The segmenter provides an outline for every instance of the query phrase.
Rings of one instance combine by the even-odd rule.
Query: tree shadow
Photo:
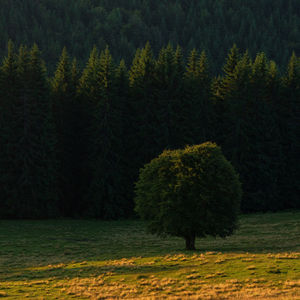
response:
[[[133,265],[119,266],[111,264],[112,265],[108,264],[103,266],[85,266],[81,265],[77,267],[72,268],[68,267],[68,268],[61,267],[45,269],[41,270],[35,269],[22,269],[16,270],[11,272],[5,276],[0,276],[1,281],[38,280],[45,280],[50,278],[57,280],[62,280],[67,278],[69,280],[75,278],[82,278],[95,277],[102,276],[107,274],[115,276],[120,275],[132,275],[146,277],[153,275],[160,272],[166,271],[171,272],[186,268],[186,266],[181,266],[177,264],[149,266],[141,265]]]

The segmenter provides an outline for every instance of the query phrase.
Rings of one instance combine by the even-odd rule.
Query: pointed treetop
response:
[[[19,76],[23,77],[26,72],[28,72],[29,63],[30,59],[30,55],[27,47],[22,45],[19,48],[17,59],[17,71],[19,75]]]
[[[200,55],[200,57],[197,63],[197,76],[203,81],[207,81],[207,83],[210,79],[210,70],[209,63],[206,54],[205,50],[203,50]]]
[[[258,77],[262,78],[266,76],[268,68],[268,60],[264,52],[260,52],[262,53],[258,53],[256,57],[252,66],[253,72],[254,77]]]
[[[184,73],[185,69],[184,62],[184,58],[182,50],[180,46],[178,44],[177,46],[174,55],[174,62],[177,75],[177,76],[181,78]]]
[[[295,52],[293,52],[288,63],[287,70],[286,74],[285,79],[286,84],[290,86],[299,86],[300,76],[300,59],[296,56]]]
[[[248,53],[248,51],[246,51],[241,58],[237,63],[232,74],[232,77],[236,78],[233,80],[236,80],[240,82],[248,82],[248,80],[251,75],[252,67],[252,63]]]
[[[70,86],[71,78],[71,65],[69,57],[66,48],[64,47],[58,63],[57,68],[54,74],[54,78],[53,78],[51,83],[53,92],[61,92],[65,93],[69,87]]]
[[[275,79],[277,78],[279,74],[277,64],[276,65],[275,61],[271,60],[269,63],[268,70],[269,75],[271,79]]]
[[[250,56],[249,53],[248,48],[244,53],[242,57],[242,61],[243,60],[245,64],[252,65],[252,61]]]
[[[113,59],[108,47],[107,45],[105,49],[105,50],[100,52],[99,66],[99,70],[97,74],[97,80],[104,89],[108,88],[112,83],[114,75],[115,69]]]
[[[36,83],[39,82],[43,85],[45,84],[46,72],[47,72],[45,63],[42,58],[41,56],[41,52],[38,47],[37,44],[34,44],[31,49],[29,54],[30,56],[30,69],[32,77],[32,80],[36,82]]]
[[[234,72],[234,70],[237,64],[240,59],[240,50],[238,49],[236,44],[234,44],[232,48],[229,51],[228,55],[226,59],[226,62],[223,68],[225,75],[231,76]]]
[[[131,68],[129,72],[130,77],[130,85],[132,86],[137,82],[141,82],[148,81],[152,76],[154,69],[155,59],[154,61],[152,50],[149,42],[147,42],[147,43],[143,49],[138,49],[134,58],[133,61]]]
[[[87,63],[86,66],[83,71],[82,74],[81,78],[79,80],[79,92],[82,93],[88,93],[92,92],[91,88],[96,85],[97,77],[97,73],[99,70],[99,54],[98,49],[94,46],[91,52]]]
[[[41,51],[39,49],[38,45],[35,43],[34,43],[30,51],[31,59],[34,60],[41,62],[42,60],[41,55]]]
[[[1,67],[2,71],[8,74],[14,71],[16,67],[16,57],[15,48],[13,43],[10,39],[8,42],[7,49],[7,56],[4,58],[3,63]]]
[[[161,82],[162,83],[166,84],[170,83],[170,79],[174,77],[176,71],[174,61],[174,52],[173,48],[170,43],[166,48],[162,48],[159,54],[159,56],[156,62],[156,72],[157,80]]]
[[[126,64],[124,59],[122,59],[119,64],[119,65],[116,70],[116,75],[118,78],[122,78],[127,76],[127,69]]]
[[[195,77],[195,76],[197,72],[197,66],[199,58],[199,55],[196,49],[193,49],[190,53],[187,64],[185,76],[188,77]]]
[[[80,72],[78,68],[78,65],[77,60],[75,57],[72,61],[71,68],[71,75],[72,79],[75,83],[75,81],[77,82],[79,80]]]
[[[90,53],[88,61],[86,65],[86,66],[85,70],[92,69],[97,65],[99,58],[99,54],[98,50],[96,46],[95,45]]]

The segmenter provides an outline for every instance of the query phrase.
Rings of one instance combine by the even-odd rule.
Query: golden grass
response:
[[[272,269],[278,257],[292,258],[296,260],[297,270],[300,270],[300,253],[283,253],[279,255],[263,254],[252,255],[251,263],[255,260],[258,265],[254,268],[247,262],[242,262],[241,258],[248,255],[217,254],[213,255],[209,253],[189,256],[185,255],[179,255],[160,257],[155,257],[158,266],[166,262],[176,262],[183,267],[171,271],[167,270],[137,275],[143,267],[148,266],[149,262],[143,263],[143,258],[131,259],[127,265],[134,270],[120,275],[117,266],[123,266],[125,262],[123,258],[119,264],[113,260],[113,264],[116,268],[97,277],[89,278],[75,278],[65,283],[63,290],[69,295],[73,295],[79,298],[100,299],[186,299],[296,299],[300,299],[300,279],[286,279],[295,278],[300,275],[291,271],[292,263],[280,267],[285,274],[275,273],[280,277],[270,276],[269,270]],[[222,259],[225,265],[219,271],[216,262]],[[246,271],[253,269],[258,270],[257,276]],[[233,266],[239,269],[239,273],[235,274],[231,271]],[[206,260],[208,265],[202,266],[198,263]]]
[[[137,221],[107,222],[75,221],[26,221],[2,221],[0,225],[0,298],[12,300],[17,299],[170,299],[285,299],[300,299],[300,212],[243,216],[241,220],[241,228],[236,234],[226,240],[209,238],[196,241],[198,251],[190,252],[183,250],[184,241],[176,238],[161,239],[144,233],[145,224]]]

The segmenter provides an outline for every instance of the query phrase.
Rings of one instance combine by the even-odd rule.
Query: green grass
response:
[[[271,213],[242,216],[240,229],[232,236],[226,239],[217,239],[209,238],[196,240],[197,251],[189,252],[184,250],[184,240],[177,238],[160,238],[145,233],[145,223],[138,221],[115,221],[117,222],[61,220],[53,221],[0,221],[0,298],[9,299],[98,299],[156,297],[163,298],[228,299],[300,299],[300,212]]]

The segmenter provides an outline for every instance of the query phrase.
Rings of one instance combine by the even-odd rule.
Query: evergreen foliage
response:
[[[141,169],[139,179],[136,185],[136,210],[141,216],[149,221],[149,231],[161,235],[167,234],[181,237],[186,240],[186,249],[195,250],[195,237],[204,237],[208,235],[225,237],[232,234],[237,225],[237,219],[242,191],[238,176],[232,166],[223,155],[220,148],[215,144],[208,142],[200,145],[186,147],[184,150],[167,150],[147,164]]]
[[[46,76],[46,70],[43,62],[40,57],[40,53],[38,48],[35,44],[30,51],[22,45],[15,56],[10,43],[7,56],[2,67],[2,85],[4,108],[7,103],[7,109],[4,115],[4,128],[0,135],[6,139],[1,141],[4,151],[4,156],[1,160],[5,167],[1,171],[1,176],[4,198],[1,202],[7,208],[1,211],[1,217],[33,218],[53,217],[57,215],[57,182],[55,147],[56,143],[49,89]]]
[[[210,87],[211,79],[208,61],[204,50],[200,56],[194,48],[188,57],[187,66],[184,76],[184,107],[187,131],[185,134],[186,139],[185,144],[200,144],[212,138],[211,129],[212,101],[211,103]]]
[[[80,134],[77,124],[79,117],[79,107],[77,97],[78,73],[76,63],[74,60],[72,63],[68,55],[66,48],[64,48],[61,55],[54,77],[51,81],[52,98],[53,106],[53,112],[55,121],[57,138],[57,152],[59,173],[60,195],[60,210],[64,216],[74,216],[78,210],[80,199],[80,192],[78,189],[80,185],[80,180],[81,176],[79,167],[77,162],[81,160],[80,153],[80,149],[81,145],[78,142],[78,134]]]
[[[0,216],[5,217],[16,216],[15,205],[14,189],[16,182],[16,178],[14,166],[15,162],[14,152],[15,146],[15,135],[14,130],[16,130],[16,120],[14,117],[14,106],[17,96],[17,85],[18,81],[17,76],[17,57],[15,52],[13,43],[9,40],[7,56],[4,59],[0,71],[0,173],[0,184],[1,188],[0,199]]]
[[[143,49],[137,51],[130,70],[129,71],[129,76],[131,91],[131,105],[132,109],[134,129],[132,133],[134,135],[135,145],[135,156],[136,165],[138,168],[159,153],[159,142],[157,138],[157,130],[154,123],[158,103],[152,91],[154,82],[155,66],[155,61],[151,47],[148,42]]]
[[[300,174],[299,149],[300,149],[299,142],[299,138],[300,134],[299,129],[300,111],[299,107],[300,103],[300,58],[293,53],[288,64],[285,76],[282,78],[283,88],[283,93],[278,111],[280,128],[281,130],[281,143],[283,148],[284,170],[281,177],[283,188],[282,193],[282,197],[285,197],[287,206],[295,207],[299,207],[300,203],[299,196],[299,178]]]
[[[251,55],[263,50],[269,57],[277,62],[281,69],[287,64],[290,54],[293,50],[299,57],[300,45],[299,41],[300,27],[300,5],[299,0],[271,0],[251,1],[240,0],[232,1],[222,0],[198,1],[174,0],[164,1],[154,0],[150,1],[138,0],[131,1],[117,0],[110,1],[104,0],[41,0],[37,1],[27,0],[2,0],[0,8],[0,56],[4,56],[8,40],[12,39],[17,45],[37,43],[44,51],[44,58],[51,72],[55,70],[56,62],[64,46],[69,50],[70,56],[78,58],[79,65],[83,66],[90,50],[95,44],[101,52],[108,44],[116,61],[124,58],[127,63],[131,62],[137,48],[143,47],[148,40],[152,44],[155,55],[170,41],[173,45],[182,44],[186,56],[193,48],[204,49],[212,62],[212,72],[217,73],[225,58],[228,49],[235,43],[244,50],[248,49]]]
[[[88,206],[88,215],[95,217],[107,219],[117,218],[123,215],[126,203],[124,198],[126,194],[124,190],[124,166],[122,166],[122,139],[123,119],[122,115],[123,109],[122,97],[117,97],[116,74],[116,68],[108,48],[100,54],[99,63],[99,70],[96,75],[99,94],[97,100],[93,113],[92,134],[93,138],[91,144],[92,150],[89,158],[92,172],[92,177],[86,201],[90,203]]]
[[[117,64],[108,49],[99,52],[94,46],[83,72],[78,69],[76,59],[72,61],[66,49],[63,50],[53,77],[47,78],[44,64],[37,46],[30,49],[20,45],[18,52],[14,47],[13,43],[9,41],[7,54],[0,67],[0,218],[90,217],[108,219],[132,216],[134,183],[138,180],[139,169],[146,163],[167,149],[176,149],[210,140],[220,144],[225,156],[239,173],[244,192],[241,207],[243,212],[263,211],[299,208],[299,160],[298,156],[300,59],[294,52],[282,76],[275,61],[270,60],[264,52],[258,53],[253,60],[248,51],[242,53],[235,45],[230,49],[221,75],[213,78],[211,70],[211,61],[207,52],[192,50],[186,57],[179,45],[175,48],[170,44],[160,49],[156,57],[149,43],[137,50],[129,71],[124,60]]]

